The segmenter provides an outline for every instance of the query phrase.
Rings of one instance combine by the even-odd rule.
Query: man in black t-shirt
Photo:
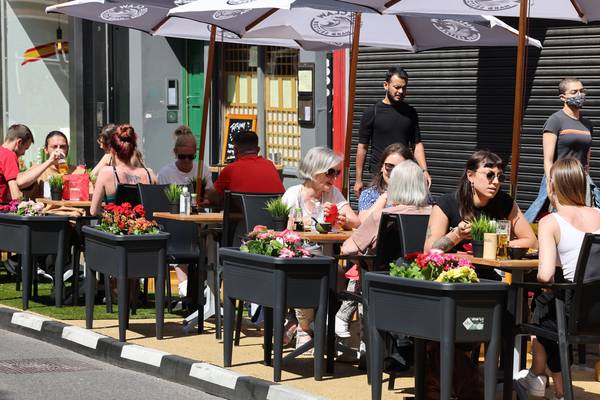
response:
[[[363,188],[362,175],[368,148],[371,144],[371,157],[369,161],[369,171],[375,174],[383,150],[392,143],[401,143],[413,150],[416,161],[422,168],[430,185],[431,179],[427,169],[424,146],[421,141],[417,112],[413,107],[404,102],[408,80],[408,75],[402,68],[392,67],[387,71],[385,81],[383,85],[386,92],[385,98],[366,110],[361,119],[359,134],[359,141],[356,156],[356,178],[354,189],[357,198]]]

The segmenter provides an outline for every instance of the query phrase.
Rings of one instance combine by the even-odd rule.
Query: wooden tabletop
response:
[[[70,207],[91,208],[91,201],[61,200],[53,200],[45,198],[37,198],[36,201],[42,203],[46,205],[52,205],[62,207]]]
[[[341,243],[350,237],[353,231],[351,230],[344,230],[337,232],[332,232],[323,234],[316,232],[311,231],[309,232],[299,232],[300,236],[302,239],[311,241],[319,243]]]
[[[161,218],[174,220],[181,221],[193,222],[198,223],[223,223],[223,212],[215,213],[202,213],[186,215],[184,214],[175,214],[167,212],[154,212],[153,215],[156,218]]]
[[[537,269],[539,261],[538,259],[522,259],[514,260],[510,259],[506,260],[494,260],[481,258],[477,258],[467,254],[458,256],[463,257],[469,259],[473,265],[480,266],[487,266],[495,268],[504,269]]]

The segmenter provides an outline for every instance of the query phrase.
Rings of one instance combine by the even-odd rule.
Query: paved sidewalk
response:
[[[295,399],[302,398],[311,399],[318,398],[341,399],[370,399],[370,391],[365,374],[352,364],[336,363],[334,376],[326,376],[323,381],[318,382],[313,379],[313,361],[311,357],[303,357],[284,363],[281,386],[276,385],[280,390],[280,395],[268,398]],[[214,327],[210,322],[205,323],[206,333],[202,335],[184,335],[180,320],[169,320],[165,321],[164,340],[159,341],[154,338],[155,330],[154,320],[130,320],[130,328],[127,332],[127,344],[143,346],[147,348],[222,367],[223,363],[223,342],[215,340]],[[244,329],[239,347],[233,347],[233,367],[226,370],[240,377],[254,377],[268,388],[273,377],[273,369],[262,364],[262,334],[255,329]],[[596,382],[592,366],[597,358],[589,355],[587,369],[576,365],[573,370],[575,390],[575,398],[583,400],[600,399],[600,382]],[[387,375],[384,375],[383,399],[404,399],[413,397],[413,378],[407,375],[396,379],[396,386],[394,391],[387,391]],[[117,321],[109,321],[94,321],[94,331],[102,335],[118,338]],[[284,396],[282,394],[285,387],[300,390],[296,394],[288,393]],[[65,321],[71,325],[85,327],[85,321]],[[223,393],[214,393],[227,398],[251,398],[242,396],[230,397]],[[253,383],[245,382],[248,390]],[[0,327],[4,328],[2,319],[0,314]],[[235,389],[239,388],[234,384]]]

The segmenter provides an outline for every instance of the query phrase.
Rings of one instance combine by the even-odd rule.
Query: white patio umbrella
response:
[[[346,47],[354,45],[352,55],[347,122],[346,142],[344,158],[344,189],[347,189],[350,155],[351,133],[351,123],[353,117],[356,65],[359,44],[365,46],[393,48],[414,52],[434,48],[474,47],[491,46],[516,46],[518,42],[518,32],[495,17],[470,15],[465,17],[461,16],[419,15],[414,14],[402,16],[367,13],[357,17],[360,21],[354,21],[355,13],[347,11],[336,11],[307,8],[300,0],[291,4],[291,9],[262,7],[254,8],[270,0],[257,0],[242,4],[230,5],[231,0],[214,0],[210,2],[194,2],[172,9],[168,15],[192,19],[215,25],[246,38],[270,38],[293,39],[306,48],[310,48],[302,41],[309,41],[313,48],[320,49]],[[541,47],[540,43],[533,39],[528,39],[530,45]],[[360,25],[360,32],[354,32],[354,25]]]
[[[588,22],[600,20],[600,0],[425,0],[340,0],[350,3],[365,6],[386,14],[427,13],[440,14],[438,13],[478,14],[482,13],[496,16],[513,17],[519,17],[519,30],[520,34],[517,58],[512,138],[512,147],[511,194],[516,197],[516,189],[520,152],[520,141],[522,121],[524,89],[525,85],[525,39],[528,17],[579,21]]]
[[[520,17],[519,0],[397,0],[341,0],[346,2],[372,8],[380,12],[390,14],[401,14],[410,13],[459,14],[469,15],[487,14],[506,17]],[[536,18],[559,19],[586,22],[600,19],[600,1],[596,0],[529,0],[529,17]]]

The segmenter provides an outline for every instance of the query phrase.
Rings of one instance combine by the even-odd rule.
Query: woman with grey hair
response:
[[[305,183],[289,187],[283,195],[283,202],[293,210],[300,208],[306,218],[313,216],[318,206],[322,207],[323,215],[328,215],[332,205],[336,204],[338,211],[337,225],[347,229],[351,229],[360,226],[360,220],[340,191],[334,186],[337,176],[341,174],[340,165],[343,159],[327,147],[315,147],[310,149],[301,162],[299,168],[299,176]]]
[[[375,248],[380,220],[383,213],[408,214],[420,214],[429,215],[431,211],[431,206],[429,202],[430,195],[428,187],[428,182],[420,166],[411,160],[404,160],[394,167],[391,173],[387,190],[387,200],[389,207],[373,211],[363,222],[357,230],[343,244],[341,250],[342,255],[367,254]],[[335,328],[336,335],[341,338],[350,338],[349,325],[352,315],[357,307],[357,303],[353,301],[344,301],[336,315]],[[358,280],[351,279],[348,284],[348,291],[359,291]],[[355,265],[352,269],[356,269]]]
[[[300,208],[303,213],[305,224],[311,220],[311,216],[318,218],[323,218],[329,214],[332,205],[336,205],[338,210],[337,225],[347,229],[355,228],[360,225],[360,220],[340,191],[334,186],[335,180],[340,173],[342,158],[327,147],[315,147],[310,149],[300,163],[299,174],[304,183],[293,186],[287,189],[282,198],[284,203],[293,210]],[[296,309],[296,317],[298,321],[296,348],[310,340],[311,323],[314,319],[314,309]],[[289,341],[296,327],[287,323],[286,330]],[[319,216],[319,207],[323,214]]]

